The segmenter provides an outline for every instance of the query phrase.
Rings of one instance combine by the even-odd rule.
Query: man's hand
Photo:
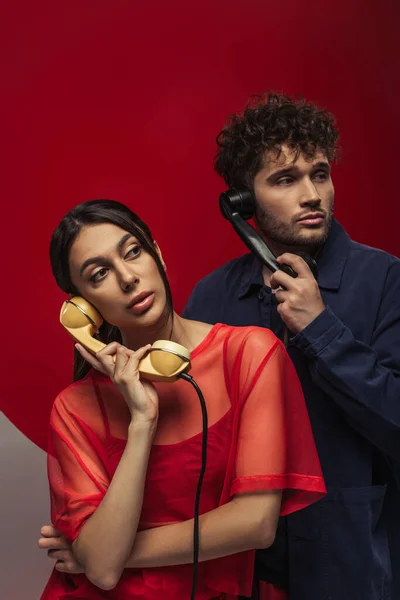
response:
[[[294,334],[299,333],[309,325],[325,308],[318,285],[310,269],[305,261],[299,256],[289,253],[285,253],[277,258],[277,262],[281,264],[287,264],[293,268],[297,273],[298,277],[294,278],[282,271],[278,270],[272,274],[270,281],[271,288],[276,290],[276,297],[279,303],[277,309],[282,319],[290,331]]]
[[[84,569],[76,560],[73,554],[71,545],[59,531],[51,525],[46,525],[41,528],[41,533],[42,537],[38,540],[38,544],[39,548],[47,550],[47,553],[50,558],[56,561],[55,568],[57,571],[71,574],[84,573]]]

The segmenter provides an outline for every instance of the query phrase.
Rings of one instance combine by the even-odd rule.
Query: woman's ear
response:
[[[159,257],[163,267],[166,272],[167,269],[166,265],[163,259],[161,251],[156,241],[154,240],[153,242],[157,253]]]

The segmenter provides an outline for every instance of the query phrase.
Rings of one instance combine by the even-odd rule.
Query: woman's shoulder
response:
[[[85,395],[94,389],[94,379],[92,371],[88,371],[90,372],[83,378],[73,382],[68,385],[59,392],[56,397],[55,402],[60,403],[64,403],[73,402]]]
[[[282,345],[280,341],[270,329],[256,326],[234,326],[221,323],[217,323],[213,325],[197,322],[195,322],[196,326],[204,325],[205,326],[201,333],[201,341],[195,349],[190,352],[193,359],[200,353],[211,352],[215,354],[216,350],[226,355],[242,353],[244,350],[247,354],[253,352],[256,356],[265,355],[272,348],[276,346]]]
[[[75,415],[77,417],[87,420],[88,416],[93,417],[101,412],[99,400],[107,397],[108,391],[112,389],[112,382],[107,378],[91,370],[84,378],[74,382],[63,389],[56,397],[53,403],[52,412],[52,416],[56,413],[60,415],[69,416]]]
[[[224,325],[223,324],[222,329],[230,343],[234,344],[242,349],[246,349],[246,352],[253,351],[258,353],[260,351],[265,354],[271,349],[283,345],[280,341],[270,329],[256,326],[242,326],[244,327]]]

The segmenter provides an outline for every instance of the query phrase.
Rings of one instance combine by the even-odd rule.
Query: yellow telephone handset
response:
[[[139,362],[139,372],[143,378],[157,382],[171,382],[176,380],[181,373],[189,372],[191,365],[189,352],[185,347],[169,340],[159,340],[154,342],[146,356]],[[103,319],[97,310],[83,297],[75,296],[65,301],[62,306],[60,314],[60,322],[75,340],[81,344],[89,351],[94,354],[100,351],[106,345],[93,337],[103,323]]]

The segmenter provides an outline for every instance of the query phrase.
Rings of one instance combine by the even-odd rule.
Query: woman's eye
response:
[[[95,283],[99,281],[105,277],[107,273],[107,269],[105,268],[100,268],[91,278],[90,276],[90,281],[95,282]]]
[[[125,257],[125,258],[129,258],[134,257],[139,255],[141,251],[141,247],[139,245],[135,245],[130,249],[128,251]]]

